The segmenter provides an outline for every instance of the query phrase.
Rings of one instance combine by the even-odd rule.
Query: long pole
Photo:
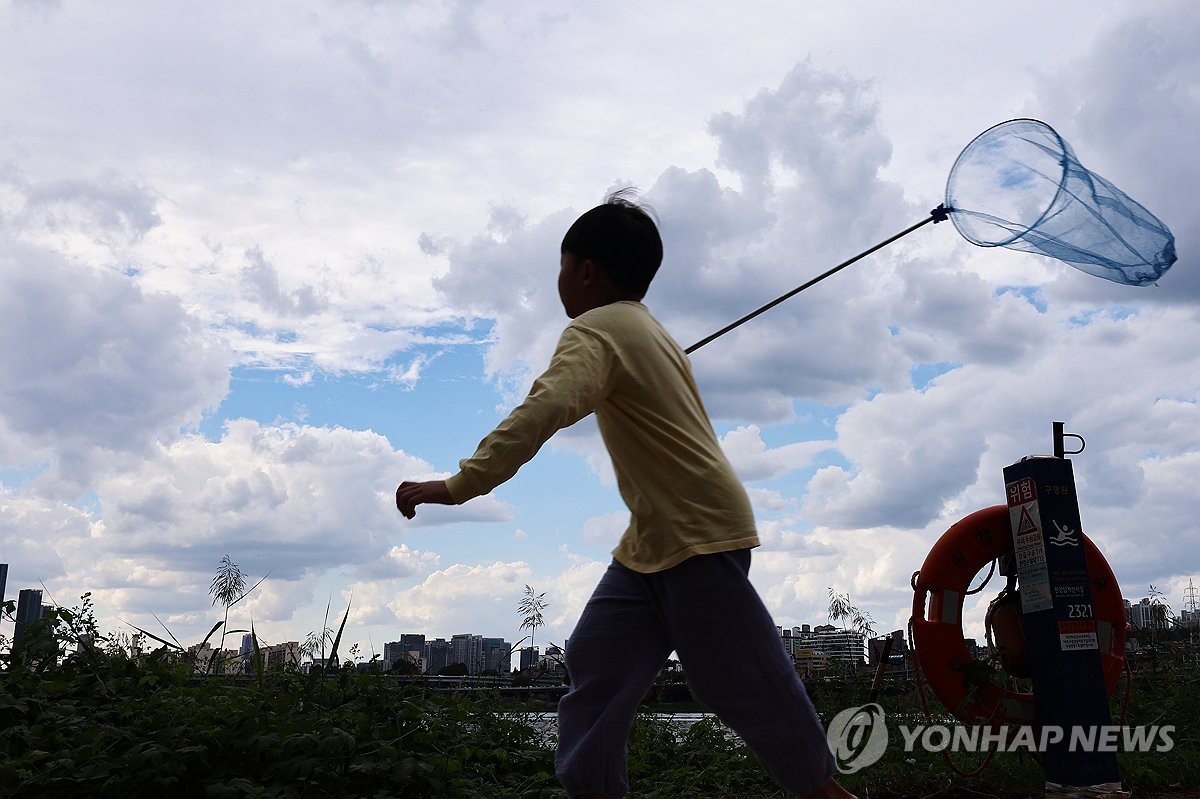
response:
[[[688,347],[685,352],[690,354],[714,340],[771,309],[804,290],[838,272],[854,263],[931,222],[940,222],[948,218],[949,209],[940,204],[928,217],[845,261],[798,287],[782,295]]]

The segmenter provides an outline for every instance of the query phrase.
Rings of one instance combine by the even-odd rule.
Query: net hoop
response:
[[[960,236],[980,247],[1001,247],[1048,256],[1092,275],[1125,285],[1145,286],[1156,282],[1177,260],[1174,237],[1165,223],[1106,179],[1082,164],[1068,143],[1050,126],[1034,118],[1015,118],[993,126],[971,140],[955,160],[946,183],[945,204]]]
[[[951,168],[946,184],[945,203],[956,229],[967,241],[982,247],[1006,247],[1021,239],[1043,222],[1058,203],[1064,190],[1067,174],[1067,159],[1073,157],[1066,142],[1056,130],[1042,121],[1031,118],[1014,118],[991,126],[971,140],[959,154]],[[1003,130],[1016,125],[1030,126],[1050,135],[1059,149],[1057,187],[1055,193],[1041,210],[1037,218],[1021,230],[1000,241],[981,240],[960,223],[964,216],[954,213],[956,209],[952,198],[954,179],[963,163],[973,156],[976,148],[993,139]]]

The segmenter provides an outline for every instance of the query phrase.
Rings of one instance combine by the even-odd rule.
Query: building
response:
[[[466,664],[468,675],[478,675],[484,670],[483,643],[482,635],[466,633],[452,636],[451,641],[451,663]]]
[[[14,646],[21,641],[27,630],[27,626],[43,619],[42,591],[35,589],[23,589],[19,592],[13,639]]]
[[[815,635],[809,625],[805,624],[799,627],[787,628],[777,627],[781,635],[785,650],[794,657],[799,651],[808,651],[814,648],[813,642]]]
[[[545,655],[542,659],[548,673],[561,674],[565,674],[565,651],[556,645],[550,644],[547,648]]]
[[[190,646],[187,650],[193,659],[195,674],[239,674],[244,673],[243,662],[239,650],[228,649],[222,650],[216,650],[214,650],[207,641]]]
[[[835,663],[848,663],[858,667],[863,665],[866,659],[865,637],[856,631],[838,628],[831,625],[821,625],[813,628],[806,624],[797,627],[787,628],[778,627],[785,649],[793,658],[801,674],[817,675]]]
[[[436,675],[444,668],[452,663],[451,656],[451,647],[450,642],[440,638],[427,642],[425,652],[427,673]]]
[[[889,640],[891,645],[884,674],[891,676],[901,676],[906,677],[910,675],[911,664],[910,655],[903,630],[895,630],[890,635],[871,639],[868,643],[868,660],[871,668],[877,668]]]
[[[481,642],[483,659],[483,670],[500,674],[508,674],[511,670],[511,646],[502,638],[482,638]]]
[[[862,666],[866,659],[865,637],[857,631],[837,628],[831,625],[820,625],[813,630],[813,636],[811,642],[811,648],[827,653],[831,663],[838,662],[850,664],[856,668]]]
[[[400,641],[384,642],[382,660],[385,668],[389,670],[394,667],[396,663],[402,660],[410,660],[409,651]]]
[[[824,675],[829,666],[829,656],[826,652],[810,648],[797,648],[791,653],[798,673],[801,677],[806,678]]]
[[[0,606],[2,606],[5,600],[5,593],[8,569],[8,564],[4,563],[0,563]]]
[[[289,666],[297,669],[300,665],[301,655],[299,642],[288,642],[262,648],[265,669],[269,671],[281,670]]]
[[[392,670],[401,662],[409,664],[415,667],[417,673],[424,673],[428,665],[424,635],[414,635],[406,634],[401,636],[401,640],[384,644],[383,663],[385,669]]]
[[[247,633],[242,636],[241,644],[238,651],[241,661],[241,673],[249,673],[251,669],[250,666],[253,660],[254,644],[254,635]]]
[[[1152,603],[1150,599],[1146,597],[1141,599],[1138,603],[1131,604],[1128,600],[1125,601],[1127,622],[1136,630],[1160,630],[1165,629],[1170,625],[1166,607],[1158,603]]]
[[[525,647],[520,649],[519,662],[519,667],[522,672],[536,668],[540,660],[539,647]]]

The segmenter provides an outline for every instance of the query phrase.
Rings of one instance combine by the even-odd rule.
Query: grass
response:
[[[0,797],[420,797],[559,799],[564,796],[553,775],[553,746],[524,710],[489,692],[442,694],[416,687],[399,688],[382,676],[346,669],[305,675],[294,670],[264,671],[260,659],[254,678],[195,677],[195,665],[167,645],[139,658],[86,645],[77,654],[25,644],[0,670]],[[745,747],[715,719],[704,719],[684,731],[647,712],[636,719],[629,740],[630,799],[781,799],[785,795],[774,786]],[[1140,657],[1127,708],[1120,693],[1113,699],[1114,719],[1130,725],[1175,724],[1174,747],[1171,752],[1123,753],[1118,757],[1122,776],[1138,796],[1180,796],[1200,786],[1200,672],[1181,646],[1162,644],[1152,657]],[[840,778],[845,786],[865,798],[986,797],[1001,799],[1043,795],[1044,774],[1032,756],[999,752],[980,775],[962,776],[938,753],[903,751],[897,721],[920,722],[922,709],[912,684],[891,684],[880,701],[888,715],[892,743],[880,762]],[[824,720],[863,701],[869,689],[863,676],[810,684],[815,704]],[[952,757],[959,771],[969,771],[979,762],[964,753]]]

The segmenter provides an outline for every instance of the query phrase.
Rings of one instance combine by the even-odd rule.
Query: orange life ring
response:
[[[1033,694],[1006,690],[992,679],[983,680],[980,670],[975,670],[962,633],[962,613],[965,596],[973,577],[992,560],[1013,552],[1009,508],[1003,504],[973,512],[949,528],[933,546],[912,583],[915,592],[910,623],[917,660],[932,691],[953,715],[966,724],[1000,725],[1009,722],[1028,725],[1035,720]],[[1105,686],[1110,696],[1116,688],[1123,668],[1126,627],[1123,598],[1110,566],[1090,539],[1084,534],[1085,555]]]

